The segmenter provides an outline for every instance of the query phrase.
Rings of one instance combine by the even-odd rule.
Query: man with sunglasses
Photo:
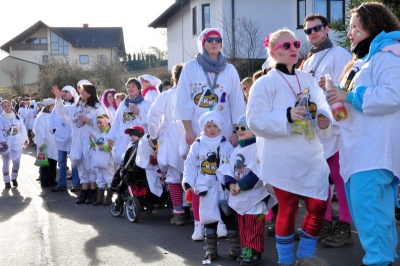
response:
[[[352,58],[350,53],[346,50],[338,46],[333,45],[328,36],[329,28],[327,20],[324,16],[317,14],[311,14],[306,17],[303,25],[306,36],[312,47],[307,58],[302,67],[303,70],[310,73],[318,80],[319,86],[325,90],[325,84],[324,75],[329,74],[337,85],[338,85],[340,76],[346,65]],[[338,247],[347,244],[352,244],[351,228],[350,224],[351,220],[350,213],[344,188],[344,182],[339,172],[339,141],[340,133],[339,124],[333,121],[333,133],[331,137],[327,139],[320,139],[324,149],[324,154],[330,169],[330,178],[336,189],[339,207],[339,221],[333,225],[332,221],[330,204],[333,193],[329,193],[328,202],[323,229],[321,231],[319,238],[325,246]]]

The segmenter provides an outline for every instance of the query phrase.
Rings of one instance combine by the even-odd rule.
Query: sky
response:
[[[50,27],[81,27],[86,23],[91,27],[123,27],[126,53],[142,51],[151,46],[156,46],[166,51],[166,37],[162,34],[160,29],[149,28],[148,25],[152,22],[176,1],[174,0],[115,0],[111,1],[99,0],[95,1],[89,0],[71,0],[65,1],[43,0],[31,1],[33,0],[8,0],[1,4],[0,19],[0,46],[6,43],[33,25],[40,20]],[[6,52],[0,50],[0,60],[8,55]]]

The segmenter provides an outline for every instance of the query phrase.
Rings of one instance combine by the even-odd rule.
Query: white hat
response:
[[[149,81],[151,85],[157,88],[158,88],[158,87],[162,82],[161,80],[156,77],[153,76],[148,74],[144,74],[144,75],[139,76],[139,79],[142,79],[146,81]]]
[[[85,80],[81,80],[77,83],[77,87],[78,87],[84,84],[93,85],[90,81],[83,79]]]
[[[209,35],[216,34],[223,38],[222,30],[219,28],[205,28],[200,34],[198,38],[197,43],[198,49],[200,53],[203,51],[204,42],[207,37],[209,37]]]
[[[55,105],[55,100],[52,98],[46,98],[48,99],[44,99],[42,102],[43,106],[46,106]]]
[[[200,116],[198,123],[201,130],[204,131],[207,123],[210,122],[214,123],[222,132],[223,128],[223,119],[221,115],[218,112],[214,111],[207,111]]]
[[[78,103],[79,99],[79,96],[74,87],[73,87],[69,85],[68,85],[64,87],[63,86],[62,92],[63,90],[65,91],[69,91],[73,97],[74,98],[74,102],[75,104]]]

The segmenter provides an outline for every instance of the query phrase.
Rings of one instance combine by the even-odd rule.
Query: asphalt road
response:
[[[31,147],[24,151],[19,178],[19,188],[4,189],[4,185],[0,185],[0,265],[175,265],[202,265],[202,258],[204,254],[203,242],[192,242],[193,222],[180,227],[169,224],[171,215],[168,209],[155,210],[152,214],[143,213],[138,223],[130,223],[124,214],[120,217],[112,217],[107,206],[75,205],[76,194],[68,191],[54,193],[47,188],[42,189],[36,179],[38,175],[38,168],[33,165],[35,150]],[[325,248],[319,243],[317,249],[317,258],[322,266],[332,265],[349,266],[360,265],[364,253],[354,230],[353,235],[355,244],[338,248]],[[266,237],[262,265],[277,265],[277,256],[274,237]],[[227,239],[220,239],[218,249],[220,256],[212,265],[238,265],[238,263],[227,258],[228,243]],[[299,216],[304,215],[304,207],[301,206]],[[394,265],[400,265],[399,261]]]

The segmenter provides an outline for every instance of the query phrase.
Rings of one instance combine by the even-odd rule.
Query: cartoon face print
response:
[[[103,145],[105,142],[104,138],[101,137],[101,138],[96,139],[96,145]]]
[[[217,163],[218,159],[217,154],[214,152],[210,152],[207,154],[207,158],[204,158],[206,159],[202,161],[201,166],[201,172],[202,174],[215,175],[217,167]]]
[[[237,156],[234,168],[235,172],[235,179],[238,180],[243,177],[246,173],[246,169],[245,158],[242,154],[238,153]]]
[[[308,106],[309,111],[312,117],[312,119],[315,119],[317,111],[317,105],[315,103],[311,101],[311,95],[309,95]],[[296,107],[299,103],[299,102],[298,100],[295,104]],[[299,95],[299,99],[300,98],[303,96]]]
[[[194,97],[194,104],[202,108],[209,108],[214,106],[218,103],[219,99],[218,95],[214,94],[210,91],[207,86],[203,86],[201,91],[198,92]]]
[[[137,115],[132,112],[129,107],[127,108],[126,108],[123,114],[123,123],[127,123],[136,119],[137,117]]]

